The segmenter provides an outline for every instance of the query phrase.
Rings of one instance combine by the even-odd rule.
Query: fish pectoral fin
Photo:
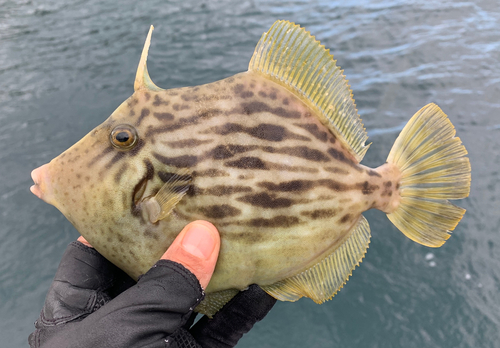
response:
[[[370,240],[370,229],[367,221],[362,215],[357,224],[353,227],[347,240],[331,254],[321,261],[307,270],[301,273],[273,284],[265,286],[261,286],[264,291],[279,300],[284,301],[295,301],[304,296],[310,298],[317,303],[321,303],[332,298],[343,286],[347,281],[355,267],[361,262],[368,248]]]
[[[167,217],[172,212],[173,208],[177,205],[187,192],[191,184],[192,177],[188,169],[183,169],[172,175],[168,180],[160,189],[154,197],[147,198],[143,202],[143,207],[146,211],[150,221],[154,223]]]
[[[206,294],[204,299],[201,302],[195,309],[196,312],[206,315],[210,318],[216,313],[228,302],[240,291],[236,289],[228,289],[220,291]]]

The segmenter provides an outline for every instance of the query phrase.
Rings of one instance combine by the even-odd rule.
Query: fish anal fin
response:
[[[236,289],[228,289],[220,291],[206,294],[204,299],[201,302],[195,309],[196,312],[206,315],[210,318],[216,313],[228,302],[240,291]]]
[[[367,221],[362,215],[357,223],[352,229],[349,236],[342,245],[320,262],[303,272],[270,285],[265,286],[261,286],[267,293],[279,300],[284,301],[295,301],[302,297],[308,297],[317,303],[322,303],[332,298],[343,286],[347,281],[355,267],[362,261],[369,245],[370,239],[370,229]]]
[[[260,39],[249,64],[249,71],[257,72],[280,84],[305,101],[316,113],[324,125],[344,143],[359,163],[370,146],[364,144],[368,137],[357,111],[352,92],[344,75],[327,49],[323,46],[308,32],[296,24],[286,21],[277,21]]]
[[[167,217],[184,196],[187,192],[190,186],[192,179],[189,169],[182,169],[171,176],[160,189],[154,197],[147,198],[142,202],[144,210],[147,212],[150,222],[154,223]]]

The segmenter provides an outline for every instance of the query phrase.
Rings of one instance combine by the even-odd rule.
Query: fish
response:
[[[385,163],[374,169],[360,164],[369,147],[367,133],[359,116],[350,86],[330,52],[300,25],[280,20],[264,33],[258,43],[246,71],[213,83],[165,90],[154,84],[147,71],[147,59],[153,27],[149,30],[134,81],[134,92],[102,123],[62,154],[32,172],[32,192],[47,203],[54,205],[101,254],[136,280],[153,266],[188,222],[201,219],[210,221],[218,228],[221,238],[219,259],[203,300],[195,311],[212,316],[239,291],[254,283],[279,301],[295,301],[305,296],[319,304],[329,300],[342,288],[364,257],[370,243],[371,231],[363,212],[370,209],[382,210],[402,233],[415,242],[430,247],[443,246],[466,211],[449,201],[467,197],[470,191],[471,169],[466,150],[447,115],[435,104],[428,104],[414,114],[398,136]]]

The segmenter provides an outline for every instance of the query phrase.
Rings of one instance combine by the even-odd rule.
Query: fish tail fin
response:
[[[455,136],[455,129],[445,113],[436,104],[428,104],[415,114],[401,132],[389,154],[387,162],[396,166],[402,175],[399,184],[400,201],[396,209],[387,215],[391,222],[406,236],[417,243],[431,247],[441,247],[450,236],[451,232],[461,219],[466,210],[450,203],[448,199],[459,199],[467,197],[470,191],[471,171],[469,159],[465,156],[467,152],[460,139]]]

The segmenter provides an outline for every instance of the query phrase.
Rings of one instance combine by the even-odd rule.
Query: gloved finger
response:
[[[133,279],[120,269],[116,268],[110,267],[111,269],[115,269],[114,273],[109,277],[114,279],[111,287],[107,291],[107,293],[111,299],[112,299],[118,295],[132,286],[136,283]],[[81,243],[87,247],[93,249],[93,247],[82,235],[76,240]]]
[[[206,221],[198,220],[189,224],[182,230],[169,248],[164,254],[161,259],[170,260],[181,264],[194,274],[199,281],[203,289],[206,288],[214,271],[218,256],[220,247],[220,237],[218,232],[214,225]]]
[[[81,316],[86,315],[94,311],[105,303],[110,300],[110,296],[105,291],[113,286],[116,280],[116,274],[120,274],[118,269],[97,252],[96,250],[85,246],[79,242],[72,242],[67,248],[63,256],[53,282],[47,294],[46,299],[41,316],[41,324],[52,325],[73,320]]]
[[[63,325],[41,326],[36,324],[37,329],[29,338],[30,346],[38,347],[65,348],[69,346],[77,348],[92,347],[165,347],[171,342],[173,334],[187,323],[196,307],[203,298],[203,292],[198,280],[191,272],[178,263],[167,260],[159,260],[149,271],[140,278],[137,284],[110,301],[106,305],[82,319],[74,320]]]
[[[266,293],[257,285],[251,285],[248,289],[239,293],[232,299],[218,312],[210,319],[206,316],[202,318],[191,328],[190,332],[196,341],[203,347],[223,348],[234,347],[242,336],[250,330],[255,323],[263,319],[276,303],[276,299]]]
[[[120,339],[124,342],[135,342],[131,346],[142,346],[138,343],[146,337],[151,341],[163,340],[167,344],[172,343],[174,339],[173,335],[189,321],[196,306],[200,303],[204,296],[202,286],[207,286],[215,267],[220,246],[220,237],[215,227],[210,223],[203,221],[196,221],[187,225],[180,233],[163,256],[147,273],[140,277],[136,285],[121,294],[99,311],[93,313],[81,322],[90,328],[96,323],[108,329],[98,333],[108,337],[115,330],[114,325],[125,317],[128,322],[134,322],[133,328],[128,328],[126,333],[119,327],[115,329],[121,332]],[[99,341],[104,337],[94,334],[93,339]]]

